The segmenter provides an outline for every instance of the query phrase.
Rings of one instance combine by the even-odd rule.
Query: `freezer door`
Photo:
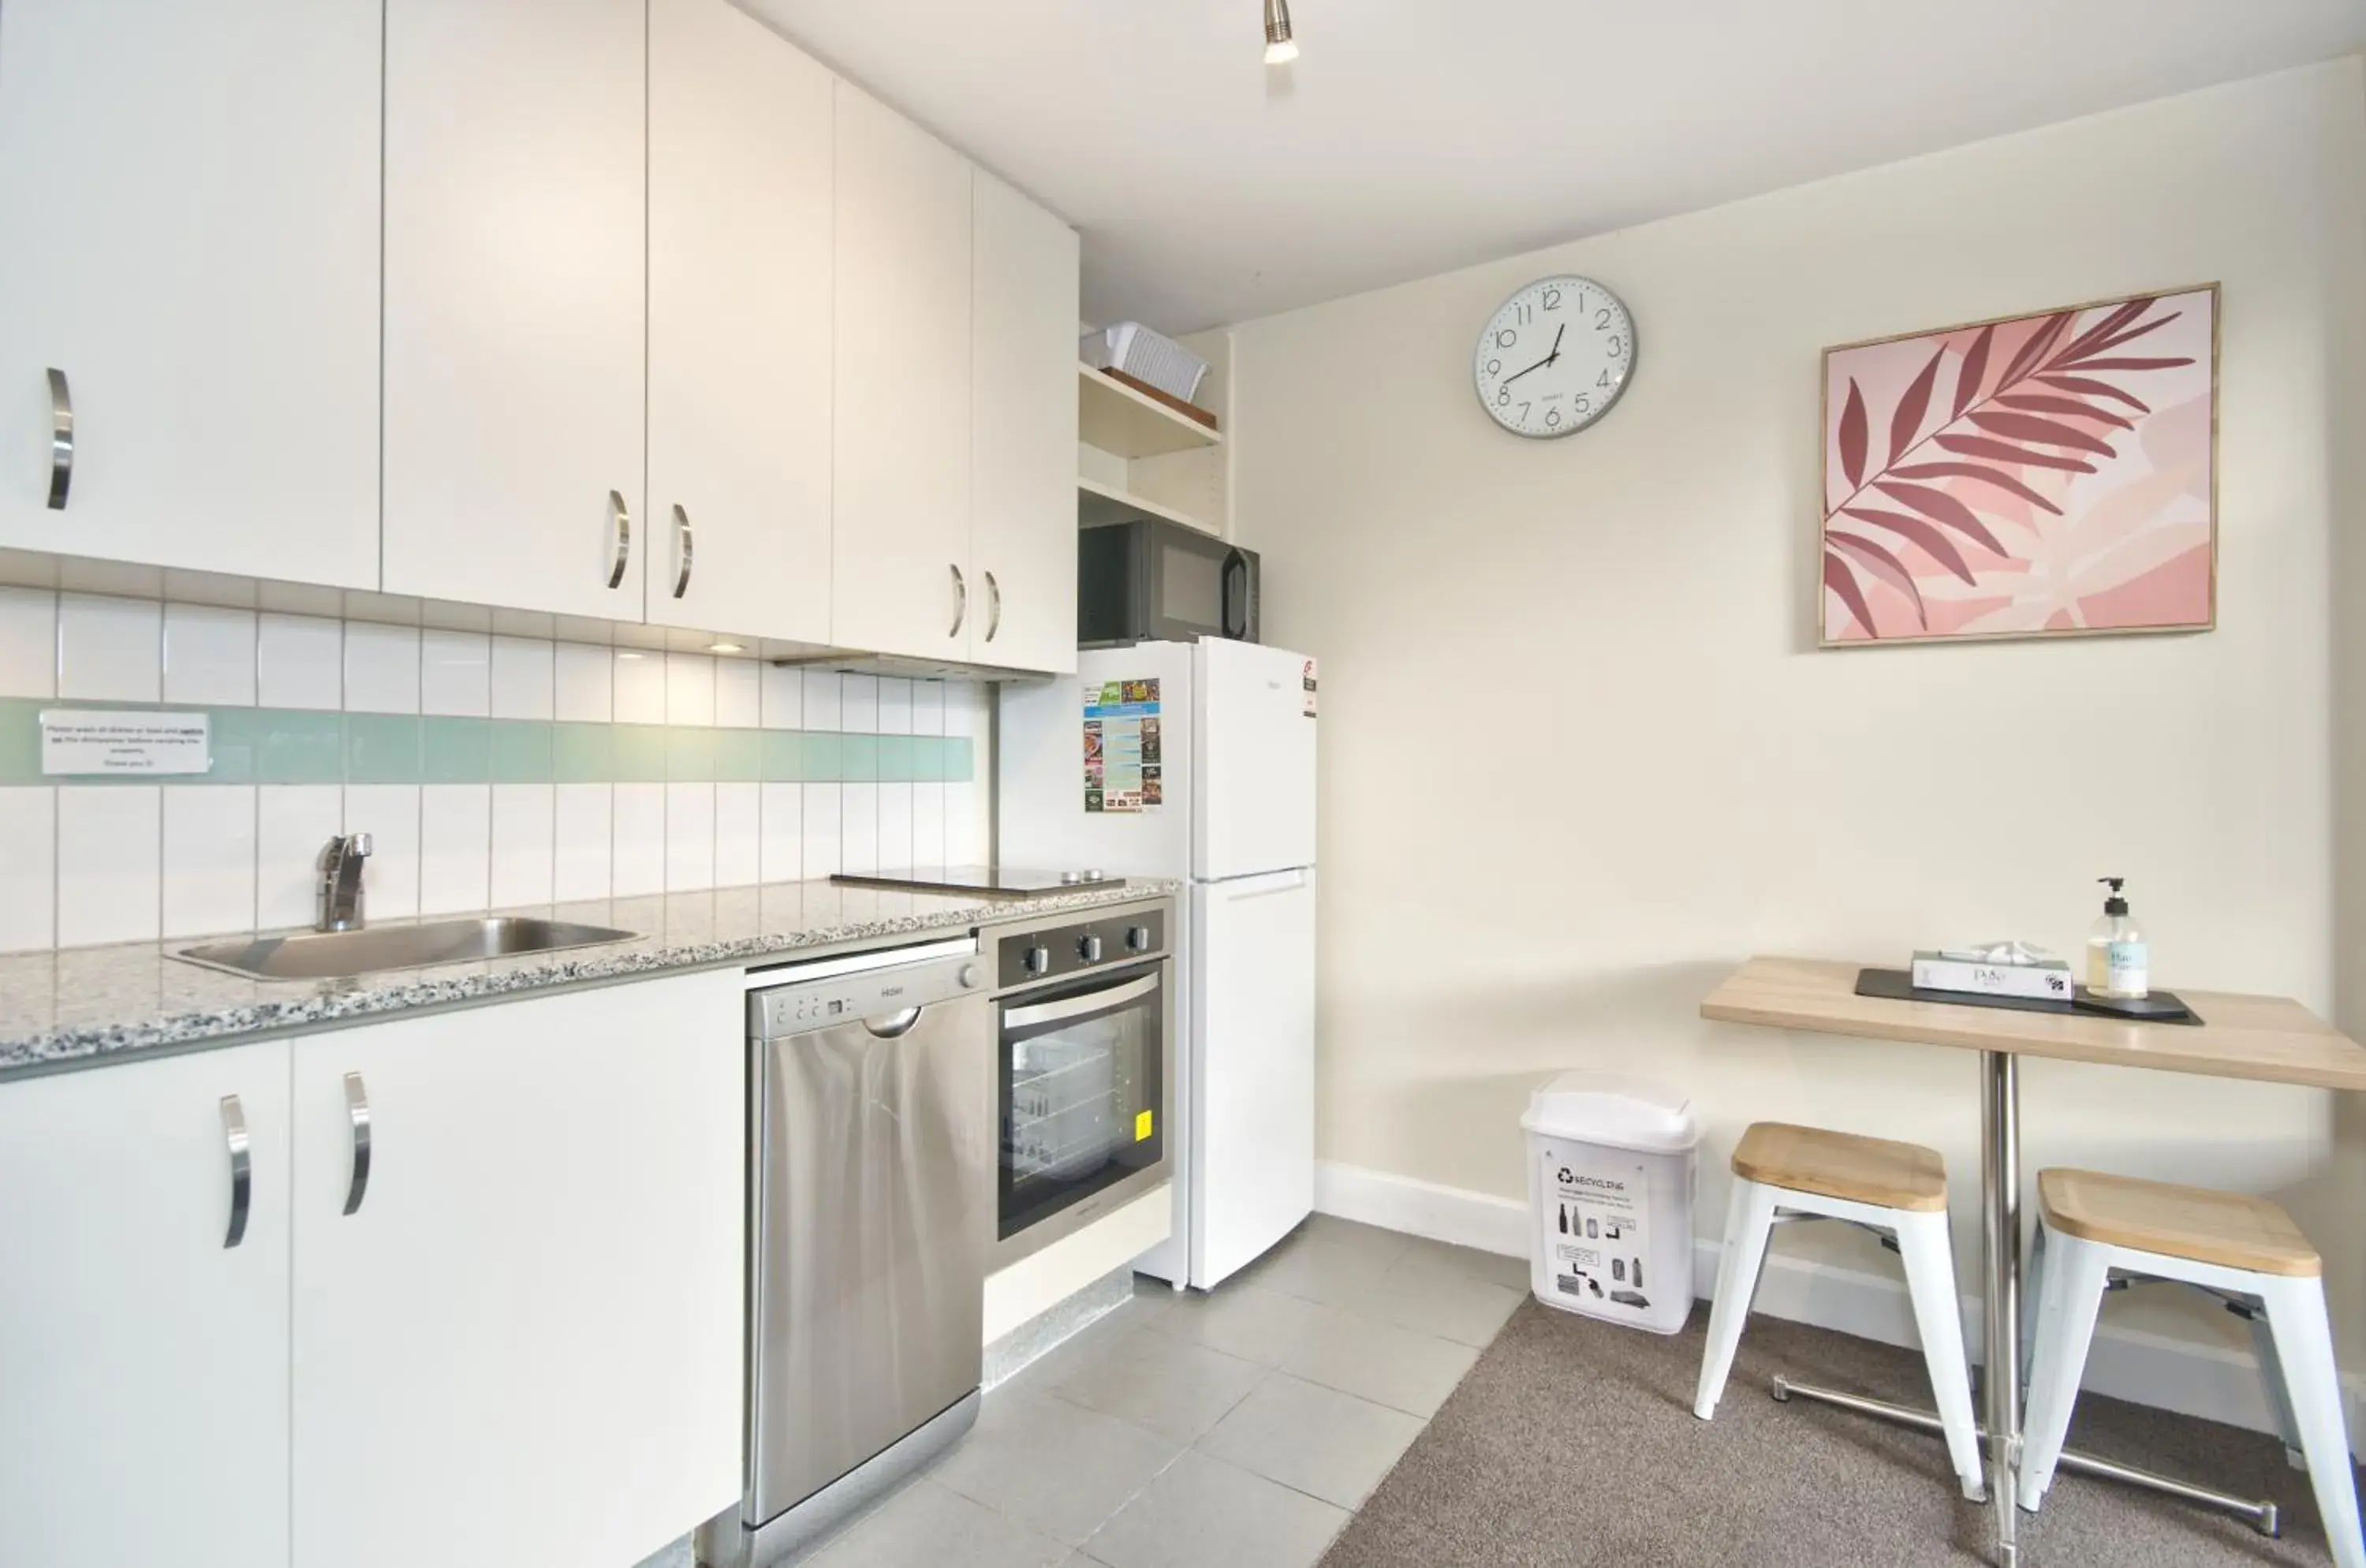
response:
[[[997,738],[999,861],[1008,867],[1052,871],[1098,868],[1113,875],[1181,877],[1189,875],[1192,649],[1189,644],[1156,643],[1080,653],[1078,676],[1040,683],[1011,683],[1000,688]],[[1110,682],[1155,682],[1159,709],[1155,728],[1140,719],[1103,724],[1104,740],[1111,730],[1156,753],[1160,788],[1158,804],[1127,811],[1088,810],[1088,780],[1093,776],[1087,731],[1087,693],[1098,694]]]
[[[1191,796],[1194,826],[1193,876],[1211,882],[1315,863],[1317,720],[1309,713],[1313,660],[1299,653],[1252,644],[1211,639],[1194,644],[1196,743]]]
[[[1309,868],[1194,888],[1190,1156],[1187,1163],[1192,1223],[1190,1283],[1211,1289],[1260,1256],[1312,1213],[1313,1197],[1315,1031],[1315,873]]]

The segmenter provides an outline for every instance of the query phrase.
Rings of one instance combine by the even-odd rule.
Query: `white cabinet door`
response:
[[[335,585],[374,588],[377,576],[378,329],[380,5],[374,0],[10,0],[0,10],[0,205],[8,243],[0,271],[0,546]],[[73,414],[71,483],[54,509],[52,369]]]
[[[165,1562],[188,1568],[267,1568],[288,1563],[289,1047],[273,1043],[0,1085],[0,1562],[67,1568]],[[242,1237],[229,1247],[234,1183],[223,1101],[233,1095],[249,1140],[249,1204]]]
[[[653,542],[644,510],[646,0],[386,0],[384,586],[389,592],[632,621],[642,615],[642,554]],[[620,560],[620,512],[632,554]]]
[[[294,1560],[302,1568],[626,1568],[735,1502],[741,1490],[746,1044],[739,974],[675,977],[457,1011],[299,1040],[295,1061]],[[368,1107],[367,1186],[348,1215],[355,1162],[347,1075]]]
[[[829,72],[724,0],[651,0],[649,10],[648,547],[645,553],[649,622],[822,644],[829,638],[831,505],[832,86]]]
[[[1076,670],[1076,327],[1079,307],[1079,244],[1073,229],[982,170],[975,175],[974,400],[972,561],[985,602],[972,624],[970,655],[977,663],[1053,673]]]
[[[961,156],[856,88],[840,81],[836,90],[833,643],[866,651],[963,661],[969,655],[969,629],[986,597],[970,577],[972,170]]]

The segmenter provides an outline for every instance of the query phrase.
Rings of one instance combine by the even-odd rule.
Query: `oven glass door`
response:
[[[999,1090],[1002,1136],[997,1234],[1004,1240],[1162,1161],[1166,1129],[1163,1124],[1166,965],[1162,962],[1005,999],[1000,1006]]]

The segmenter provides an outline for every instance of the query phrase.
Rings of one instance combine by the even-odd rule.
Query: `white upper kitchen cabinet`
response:
[[[629,1568],[740,1496],[745,1281],[745,1036],[742,975],[729,970],[558,994],[306,1037],[296,1043],[293,1331],[294,1562],[303,1568]]]
[[[189,1568],[285,1568],[289,1561],[289,1048],[285,1043],[239,1047],[0,1085],[0,1563],[84,1568],[157,1562]],[[242,1135],[245,1208],[239,1226],[241,1174],[232,1142]]]
[[[971,623],[970,659],[978,663],[1043,672],[1074,673],[1077,653],[1076,483],[1077,425],[1076,326],[1080,300],[1078,237],[1068,225],[981,170],[975,176],[971,561],[983,603]]]
[[[970,547],[972,432],[972,168],[963,156],[842,80],[836,88],[833,643],[883,654],[962,661],[970,656],[970,626],[985,608],[986,592],[973,579]]]
[[[388,592],[628,621],[643,617],[643,558],[659,538],[644,515],[647,0],[386,0],[383,582]]]
[[[824,644],[830,626],[833,79],[827,70],[724,0],[649,0],[648,169],[648,547],[645,552],[648,622]]]
[[[380,6],[377,0],[8,0],[0,9],[0,202],[9,239],[0,271],[0,546],[325,584],[372,588],[377,577]]]

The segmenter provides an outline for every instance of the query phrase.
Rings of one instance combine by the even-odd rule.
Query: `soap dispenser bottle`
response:
[[[2124,878],[2108,877],[2099,880],[2110,889],[2102,915],[2093,923],[2088,942],[2088,988],[2101,998],[2123,1000],[2143,999],[2148,995],[2148,947],[2131,915],[2130,906],[2124,893]]]

